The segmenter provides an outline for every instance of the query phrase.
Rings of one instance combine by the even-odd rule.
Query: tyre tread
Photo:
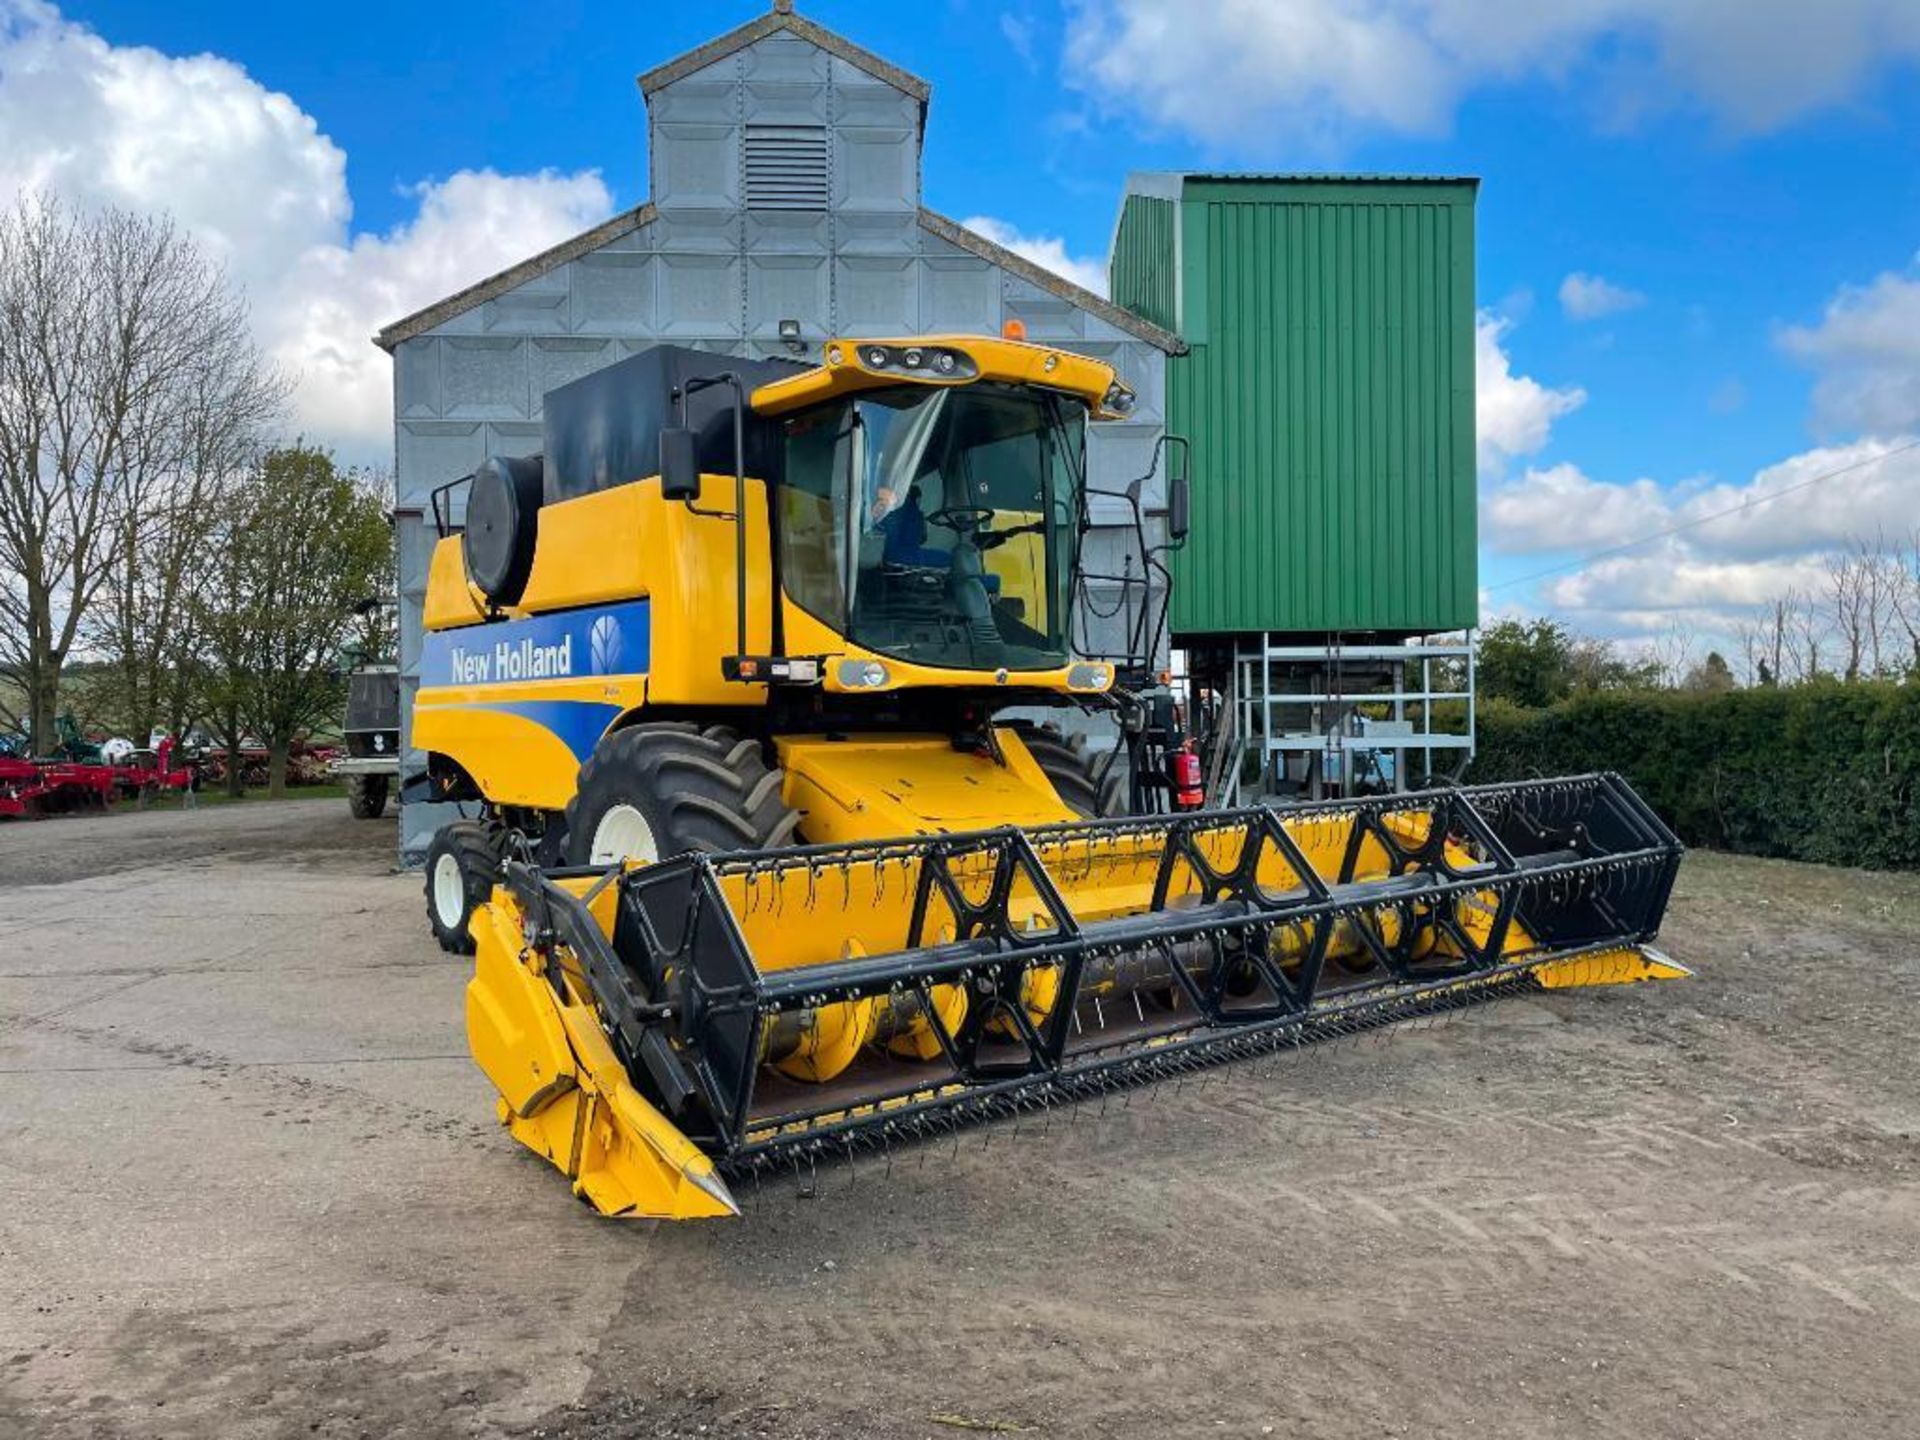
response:
[[[426,859],[424,890],[430,927],[442,949],[451,954],[472,955],[476,944],[467,924],[474,907],[485,901],[499,875],[504,852],[505,832],[482,821],[460,820],[443,827],[430,844]],[[450,851],[457,857],[467,896],[467,911],[457,929],[450,930],[443,925],[433,903],[434,871],[440,854]]]
[[[1048,724],[1022,729],[1022,738],[1033,758],[1048,777],[1060,799],[1081,818],[1101,818],[1126,813],[1125,767],[1116,761],[1102,778],[1097,768],[1103,758],[1094,755],[1084,733],[1068,737],[1056,725]]]
[[[799,817],[780,800],[784,772],[764,764],[760,742],[727,726],[699,726],[684,722],[647,722],[605,735],[581,769],[577,791],[567,808],[568,856],[573,863],[586,863],[591,851],[590,827],[614,800],[640,807],[652,822],[662,858],[687,851],[713,852],[790,845]]]

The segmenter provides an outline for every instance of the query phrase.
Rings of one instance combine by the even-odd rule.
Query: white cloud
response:
[[[999,28],[1003,38],[1014,52],[1030,70],[1036,68],[1038,62],[1035,46],[1035,27],[1030,19],[1008,12],[1003,12],[999,18]]]
[[[170,57],[145,47],[115,47],[36,0],[0,0],[0,196],[26,188],[51,188],[75,199],[147,210],[166,208],[255,293],[287,260],[311,244],[342,233],[349,217],[344,155],[288,97],[265,90],[233,63],[213,56]]]
[[[1075,0],[1069,22],[1063,74],[1102,107],[1132,111],[1150,123],[1240,152],[1344,140],[1356,129],[1416,134],[1444,133],[1462,96],[1483,85],[1544,76],[1591,101],[1609,124],[1629,123],[1640,115],[1687,105],[1705,110],[1725,129],[1748,132],[1774,130],[1808,113],[1855,100],[1892,67],[1920,56],[1920,5],[1904,0],[1559,0],[1188,0]]]
[[[1529,469],[1519,479],[1490,489],[1481,500],[1482,537],[1495,552],[1513,554],[1594,550],[1634,540],[1673,522],[1667,497],[1654,481],[1643,478],[1624,485],[1595,482],[1570,462],[1543,469]]]
[[[1920,277],[1886,272],[1867,284],[1840,288],[1817,323],[1782,330],[1779,346],[1815,371],[1814,418],[1822,428],[1860,437],[1809,449],[1761,470],[1743,483],[1688,481],[1664,486],[1643,478],[1620,484],[1593,479],[1571,463],[1534,469],[1484,490],[1481,506],[1482,541],[1493,554],[1575,556],[1631,546],[1531,586],[1532,601],[1602,633],[1625,634],[1649,629],[1648,617],[1675,617],[1725,636],[1742,617],[1791,590],[1820,593],[1831,557],[1884,536],[1897,546],[1913,534],[1920,507],[1920,429]],[[1725,414],[1745,403],[1744,386],[1730,377],[1712,393],[1710,408]],[[1494,593],[1514,597],[1523,589],[1509,582]]]
[[[1541,596],[1555,611],[1580,617],[1586,625],[1601,616],[1601,627],[1613,631],[1643,632],[1659,628],[1651,622],[1658,616],[1680,616],[1699,627],[1702,617],[1715,616],[1723,624],[1794,590],[1803,594],[1819,590],[1825,576],[1824,560],[1817,556],[1778,557],[1764,560],[1734,561],[1701,556],[1680,542],[1651,546],[1647,551],[1603,559],[1576,573],[1554,578],[1542,585]]]
[[[502,175],[491,171],[464,171],[417,187],[417,216],[382,235],[361,234],[348,243],[322,243],[303,252],[271,296],[272,306],[261,315],[263,330],[276,358],[303,377],[295,399],[295,419],[309,432],[356,445],[376,441],[381,452],[390,444],[391,386],[389,361],[370,341],[376,330],[469,284],[557,243],[607,217],[611,196],[597,174]]]
[[[1664,487],[1647,478],[1621,483],[1594,480],[1572,464],[1529,470],[1517,480],[1486,491],[1481,506],[1483,539],[1493,551],[1511,554],[1590,552],[1628,543],[1674,527],[1687,527],[1676,540],[1690,557],[1747,563],[1830,552],[1865,536],[1907,534],[1920,510],[1920,450],[1901,450],[1911,439],[1894,437],[1812,449],[1760,470],[1745,484],[1686,483]]]
[[[1196,136],[1226,148],[1246,148],[1246,136],[1284,131],[1291,137],[1328,138],[1351,125],[1416,134],[1443,130],[1457,94],[1451,68],[1408,15],[1392,4],[1361,8],[1341,0],[1200,0],[1174,7],[1151,0],[1076,3],[1069,18],[1063,67],[1068,83],[1089,93],[1101,106],[1136,111],[1152,125]]]
[[[1105,261],[1097,257],[1077,257],[1069,254],[1063,239],[1055,236],[1025,234],[1006,222],[993,217],[973,216],[962,221],[962,226],[1100,296],[1107,294],[1107,274]]]
[[[1883,434],[1920,426],[1920,278],[1885,272],[1868,285],[1843,287],[1829,303],[1817,325],[1786,328],[1779,338],[1784,351],[1820,373],[1814,389],[1815,422],[1825,429]]]
[[[1813,448],[1760,470],[1747,485],[1720,484],[1692,490],[1675,508],[1678,521],[1731,512],[1689,531],[1690,543],[1701,552],[1755,559],[1784,554],[1805,554],[1841,548],[1860,538],[1909,533],[1920,510],[1920,451],[1899,449],[1913,441],[1912,436],[1893,436]],[[1767,496],[1783,493],[1783,498],[1760,504]]]
[[[1563,312],[1571,319],[1581,322],[1594,320],[1640,307],[1646,303],[1646,296],[1640,292],[1613,283],[1602,277],[1581,272],[1567,274],[1559,288],[1558,296]]]
[[[336,445],[348,459],[385,459],[391,447],[389,362],[369,340],[376,328],[605,218],[612,200],[597,174],[512,176],[467,171],[416,187],[417,215],[383,235],[351,235],[344,154],[288,96],[266,90],[232,62],[213,56],[173,57],[145,47],[116,47],[37,0],[0,1],[0,204],[25,188],[52,188],[76,202],[169,212],[245,285],[262,347],[298,378],[291,419],[310,437]]]
[[[1555,613],[1577,630],[1633,643],[1652,643],[1678,627],[1731,655],[1742,626],[1787,595],[1824,596],[1832,557],[1882,536],[1899,546],[1920,510],[1920,450],[1898,452],[1906,440],[1867,440],[1804,452],[1759,472],[1745,485],[1684,484],[1664,489],[1643,478],[1623,485],[1595,481],[1569,464],[1533,472],[1482,497],[1482,537],[1490,551],[1513,554],[1590,553],[1630,547],[1524,585],[1510,582],[1492,586],[1491,595],[1525,613]]]
[[[1514,372],[1501,341],[1514,322],[1483,311],[1476,318],[1477,448],[1479,467],[1483,474],[1497,473],[1508,459],[1535,454],[1545,447],[1554,421],[1584,405],[1587,393],[1579,387],[1554,388]]]

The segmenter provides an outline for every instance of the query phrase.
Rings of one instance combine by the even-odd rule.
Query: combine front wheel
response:
[[[1093,756],[1085,735],[1075,735],[1070,741],[1056,725],[1049,724],[1022,731],[1021,737],[1031,755],[1052,784],[1060,800],[1083,819],[1103,818],[1125,814],[1127,798],[1126,775],[1123,756]]]
[[[432,930],[442,949],[453,954],[473,954],[476,946],[468,925],[473,911],[489,897],[499,875],[501,854],[497,833],[478,821],[457,821],[443,827],[433,838],[427,855],[425,889],[428,914]]]
[[[572,865],[606,865],[629,859],[651,862],[686,852],[775,848],[792,843],[798,816],[781,801],[782,775],[764,765],[759,742],[727,727],[674,723],[635,724],[604,737],[581,770],[578,790],[567,811],[567,856]]]

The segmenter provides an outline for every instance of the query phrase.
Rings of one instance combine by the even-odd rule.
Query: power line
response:
[[[1525,584],[1566,571],[1583,569],[1597,561],[1682,532],[1746,511],[1834,478],[1883,462],[1903,453],[1920,449],[1920,439],[1914,439],[1886,451],[1810,477],[1713,513],[1688,520],[1616,545],[1593,551],[1576,559],[1484,587],[1489,592]]]

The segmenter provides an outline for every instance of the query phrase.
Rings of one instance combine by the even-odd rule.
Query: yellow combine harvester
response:
[[[1681,849],[1623,781],[1604,775],[1290,806],[1117,816],[1120,775],[1048,726],[1007,721],[1006,711],[1117,705],[1113,666],[1074,655],[1068,634],[1086,506],[1085,424],[1128,414],[1134,397],[1104,363],[1017,340],[954,337],[830,342],[817,368],[657,348],[547,395],[544,457],[488,461],[469,479],[464,529],[453,526],[454,486],[434,498],[443,537],[432,556],[414,731],[438,799],[478,803],[483,817],[446,826],[428,856],[427,909],[443,945],[478,952],[466,1006],[470,1043],[514,1135],[568,1174],[578,1195],[608,1215],[687,1217],[732,1213],[729,1180],[892,1147],[926,1135],[1518,990],[1684,974],[1652,948]],[[1185,482],[1173,479],[1168,527],[1184,531]]]

